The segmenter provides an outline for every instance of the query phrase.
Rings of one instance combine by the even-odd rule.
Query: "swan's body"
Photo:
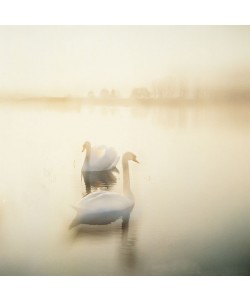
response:
[[[75,224],[105,225],[115,221],[121,217],[125,217],[129,214],[132,209],[134,205],[134,201],[124,196],[117,193],[105,191],[101,191],[99,192],[94,192],[84,197],[80,203],[78,209],[78,214],[75,220]]]
[[[119,193],[104,191],[95,192],[83,197],[79,204],[76,208],[77,214],[70,227],[71,228],[80,224],[103,225],[111,223],[120,218],[124,219],[123,220],[123,225],[128,224],[129,217],[132,210],[134,206],[134,198],[130,188],[128,161],[128,160],[132,160],[137,162],[135,154],[128,152],[123,155],[123,191],[124,195]]]
[[[97,171],[110,170],[116,167],[116,165],[119,161],[119,157],[116,152],[112,147],[102,146],[97,146],[91,147],[91,146],[90,142],[86,142],[83,146],[83,150],[82,151],[86,150],[86,155],[84,163],[82,167],[82,172],[93,171]]]

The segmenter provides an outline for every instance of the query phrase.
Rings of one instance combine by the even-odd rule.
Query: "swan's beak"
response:
[[[138,163],[140,162],[136,159],[132,160],[137,163]]]

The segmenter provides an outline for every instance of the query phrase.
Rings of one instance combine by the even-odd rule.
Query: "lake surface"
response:
[[[0,208],[0,275],[250,275],[250,105],[245,103],[216,105],[172,105],[161,107],[88,106],[67,102],[52,103],[27,101],[10,103],[0,102],[1,153]],[[121,156],[126,150],[135,153],[140,164],[130,163],[131,187],[135,197],[135,203],[128,230],[122,229],[120,220],[105,226],[82,225],[69,231],[69,226],[76,214],[72,207],[86,194],[85,184],[81,180],[81,169],[85,156],[81,151],[83,143],[88,140],[93,143],[113,146]],[[113,173],[117,181],[108,189],[122,194],[122,168],[120,160],[117,166],[121,173]]]

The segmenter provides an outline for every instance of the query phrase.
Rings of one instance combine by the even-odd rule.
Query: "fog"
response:
[[[250,147],[249,133],[250,123],[250,27],[234,26],[1,26],[0,31],[0,125],[1,129],[0,232],[0,275],[249,275],[250,215],[249,205]],[[108,153],[102,163],[111,166],[109,158],[115,158],[116,167],[99,169],[89,167],[89,159],[93,157],[100,161],[101,153]],[[94,145],[103,145],[97,154],[90,154],[90,145]],[[90,213],[87,204],[94,205],[97,198],[100,209]],[[78,207],[79,201],[84,201],[84,206]]]
[[[97,93],[103,88],[118,89],[123,96],[128,96],[132,88],[140,86],[150,86],[154,80],[158,80],[168,75],[185,76],[189,79],[208,82],[222,80],[225,74],[233,73],[237,70],[249,70],[250,49],[250,26],[0,26],[0,95],[22,94],[26,95],[57,96],[84,96],[90,91]]]

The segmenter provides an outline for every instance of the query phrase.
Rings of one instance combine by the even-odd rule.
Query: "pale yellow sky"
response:
[[[173,73],[196,77],[205,76],[214,76],[223,70],[231,70],[250,65],[250,27],[230,26],[219,27],[214,26],[65,26],[0,26],[0,92],[25,93],[40,95],[86,95],[89,90],[99,91],[103,88],[117,88],[123,95],[127,95],[132,88],[136,86],[150,85],[152,81]]]

